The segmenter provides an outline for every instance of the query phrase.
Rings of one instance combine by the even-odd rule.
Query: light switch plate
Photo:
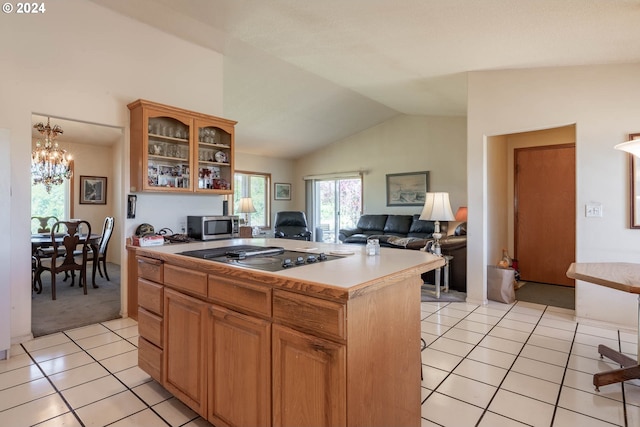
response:
[[[588,217],[603,217],[603,209],[602,204],[596,203],[588,203],[585,207],[585,216]]]

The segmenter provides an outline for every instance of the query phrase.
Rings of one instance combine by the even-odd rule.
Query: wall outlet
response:
[[[603,217],[603,208],[602,204],[594,203],[590,203],[585,205],[585,216],[588,217]]]

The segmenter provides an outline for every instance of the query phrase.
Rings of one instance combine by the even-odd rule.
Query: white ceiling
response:
[[[184,39],[224,54],[224,116],[239,122],[236,129],[237,151],[293,158],[378,124],[398,114],[466,116],[466,71],[480,70],[640,62],[640,0],[301,0],[91,0],[97,3]]]

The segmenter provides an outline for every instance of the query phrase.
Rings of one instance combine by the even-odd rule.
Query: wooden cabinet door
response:
[[[163,384],[165,388],[203,417],[206,416],[206,403],[207,381],[205,360],[207,324],[207,310],[208,304],[170,289],[166,289],[164,295],[164,358],[163,362],[165,375]]]
[[[346,426],[346,350],[344,345],[309,335],[278,325],[272,325],[273,362],[272,371],[273,390],[273,426]]]
[[[208,346],[208,421],[217,426],[266,426],[271,424],[271,392],[270,388],[271,374],[271,345],[270,322],[237,313],[217,306],[210,306],[211,319]]]

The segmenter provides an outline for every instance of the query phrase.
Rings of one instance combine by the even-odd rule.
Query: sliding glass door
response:
[[[339,228],[354,228],[361,214],[362,204],[362,177],[350,177],[335,179],[320,179],[314,180],[313,226],[315,240],[331,243],[339,243],[338,236]]]

